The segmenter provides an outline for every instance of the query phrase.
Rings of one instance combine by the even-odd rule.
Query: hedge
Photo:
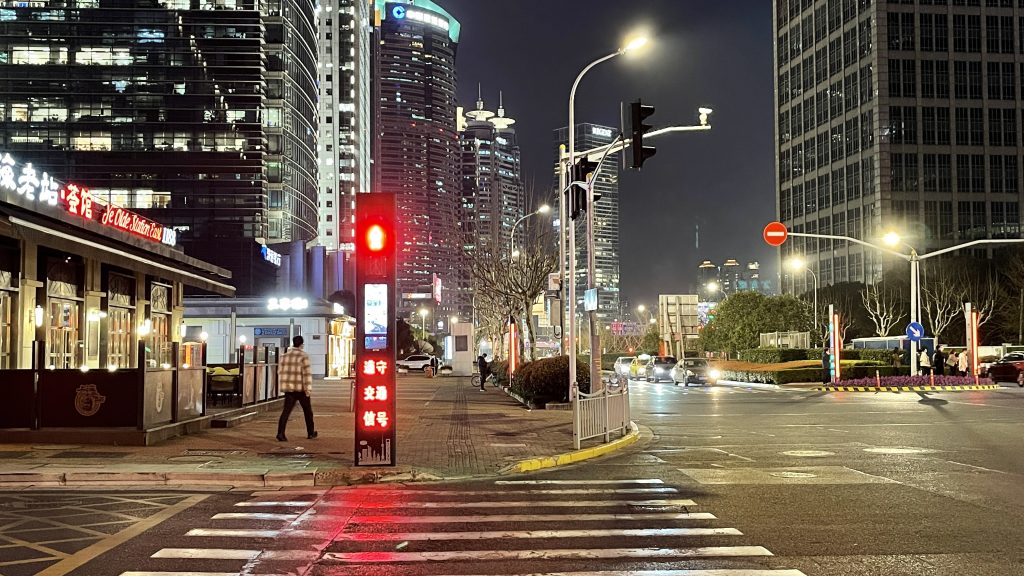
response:
[[[773,364],[799,360],[821,360],[823,350],[819,348],[804,349],[790,348],[760,348],[756,349],[743,350],[738,353],[738,360],[764,364]],[[844,349],[841,355],[844,360],[867,360],[880,362],[886,365],[891,364],[892,350],[882,349]]]
[[[821,382],[822,370],[819,366],[812,368],[801,368],[772,371],[740,371],[728,370],[722,371],[721,379],[739,382],[758,383],[771,383],[779,385],[792,383]],[[841,380],[850,380],[862,378],[874,378],[876,371],[883,377],[896,375],[896,369],[891,366],[861,365],[844,367],[841,371]],[[901,367],[898,375],[909,375],[909,367]]]
[[[540,405],[550,402],[568,402],[568,394],[569,359],[567,355],[550,358],[546,358],[527,363],[520,367],[516,374],[512,386],[512,390],[523,397]],[[582,392],[589,393],[590,389],[590,376],[585,357],[579,356],[577,360],[577,381]]]

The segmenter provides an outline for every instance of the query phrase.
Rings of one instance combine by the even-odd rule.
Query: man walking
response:
[[[481,354],[478,358],[478,369],[480,376],[480,391],[485,391],[485,384],[490,375],[490,368],[485,355]]]
[[[304,338],[299,335],[294,337],[292,341],[293,345],[280,360],[278,371],[279,384],[280,390],[286,395],[283,410],[279,420],[277,440],[282,442],[287,441],[285,430],[288,420],[296,402],[300,403],[303,411],[307,432],[307,437],[314,440],[319,434],[315,431],[310,397],[312,386],[312,375],[309,357],[303,350]]]

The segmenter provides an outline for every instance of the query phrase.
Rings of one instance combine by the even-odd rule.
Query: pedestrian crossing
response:
[[[333,576],[399,573],[410,576],[490,575],[533,576],[805,576],[797,569],[775,568],[770,550],[747,540],[739,529],[721,524],[714,514],[659,479],[591,480],[503,480],[451,486],[407,487],[364,486],[321,490],[269,491],[253,492],[226,511],[217,511],[179,536],[169,539],[136,569],[119,576],[265,576],[285,574],[329,574]]]

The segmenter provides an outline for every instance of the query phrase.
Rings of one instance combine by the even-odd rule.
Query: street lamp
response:
[[[421,339],[424,340],[426,339],[425,324],[426,318],[429,313],[426,308],[422,308],[419,310],[419,314],[421,317]]]
[[[576,154],[575,145],[575,95],[582,78],[596,65],[616,57],[636,50],[647,44],[648,40],[645,36],[639,36],[626,43],[623,47],[612,53],[597,59],[590,63],[578,74],[571,87],[568,105],[568,165],[571,170],[575,165]],[[571,305],[569,343],[574,346],[576,340],[577,323],[575,315],[576,303],[575,227],[570,224],[561,226],[562,230],[567,231],[569,242],[567,257],[569,261],[569,307]],[[593,246],[589,246],[593,238],[594,221],[593,208],[586,210],[586,229],[588,242],[588,288],[593,289],[595,280],[594,268],[591,263],[595,260]],[[597,329],[595,311],[589,311],[591,351],[599,350],[599,333]],[[570,353],[569,360],[570,401],[575,398],[576,376],[576,354]],[[591,382],[601,382],[599,356],[592,352],[590,366]],[[593,206],[593,190],[590,186],[587,191],[587,206]],[[560,203],[565,204],[564,186],[559,192]],[[566,219],[566,211],[563,206],[560,210],[560,218],[563,223]],[[559,169],[561,175],[565,170]]]
[[[815,332],[819,329],[820,325],[819,320],[818,293],[819,289],[818,279],[816,275],[804,259],[799,257],[792,257],[787,263],[788,267],[795,272],[804,271],[812,274],[814,289],[813,299],[814,305],[814,316]]]
[[[511,232],[511,237],[510,254],[513,259],[518,257],[519,253],[515,248],[515,234],[517,226],[524,220],[531,216],[542,214],[547,214],[552,210],[548,204],[543,204],[535,211],[525,215],[517,220],[513,225]]]

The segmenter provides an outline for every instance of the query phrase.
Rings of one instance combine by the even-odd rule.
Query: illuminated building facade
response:
[[[311,241],[316,235],[316,67],[314,9],[311,3],[283,0],[258,3],[254,0],[147,0],[131,3],[108,3],[95,0],[59,0],[51,2],[10,3],[0,13],[0,146],[29,163],[88,185],[99,199],[139,212],[173,228],[187,254],[231,269],[240,294],[260,294],[275,282],[278,268],[261,255],[263,245]]]

